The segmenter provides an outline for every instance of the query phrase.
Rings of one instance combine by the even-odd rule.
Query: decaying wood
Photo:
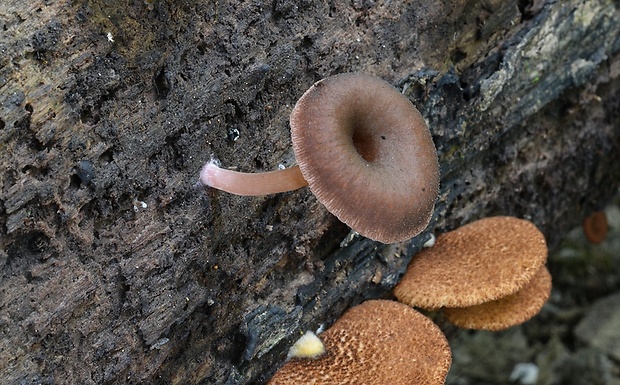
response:
[[[0,382],[56,384],[165,383],[243,384],[264,381],[284,360],[287,347],[302,331],[329,324],[350,305],[368,298],[387,297],[412,256],[432,231],[444,231],[479,217],[500,214],[529,218],[545,232],[552,247],[587,213],[602,206],[617,190],[620,179],[620,4],[614,0],[522,1],[362,1],[342,2],[296,1],[99,1],[53,2],[8,0],[0,4],[0,159],[2,166],[0,176]],[[308,189],[260,198],[237,197],[195,186],[200,166],[213,155],[225,166],[247,171],[271,170],[294,162],[287,122],[293,103],[313,82],[329,74],[358,70],[387,79],[415,102],[429,122],[440,157],[443,183],[435,214],[427,232],[404,244],[384,245],[355,237],[341,244],[350,231],[315,201]]]

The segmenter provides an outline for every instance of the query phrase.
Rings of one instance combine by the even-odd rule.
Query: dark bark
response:
[[[0,383],[248,383],[264,381],[284,359],[288,347],[300,332],[330,323],[349,306],[368,298],[387,297],[409,260],[431,231],[444,231],[483,216],[501,214],[529,218],[544,231],[552,248],[587,213],[604,205],[617,190],[620,179],[620,4],[614,0],[564,1],[463,1],[319,2],[312,1],[196,2],[155,0],[150,4],[137,1],[3,2],[0,6],[0,161],[0,220],[2,224],[0,243]],[[326,211],[307,189],[259,198],[237,197],[195,186],[199,169],[213,154],[226,166],[248,171],[271,170],[294,162],[287,122],[293,103],[313,82],[331,74],[356,70],[385,78],[412,99],[429,122],[440,157],[443,184],[429,231],[404,244],[382,245],[358,237],[341,246],[349,230]]]

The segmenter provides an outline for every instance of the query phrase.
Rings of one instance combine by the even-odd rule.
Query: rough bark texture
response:
[[[358,237],[341,246],[349,230],[326,211],[307,189],[261,198],[237,197],[195,186],[199,169],[213,154],[226,166],[246,171],[268,170],[294,162],[287,122],[294,101],[316,80],[340,72],[359,71],[385,78],[412,99],[429,122],[440,157],[443,184],[430,231],[443,231],[482,216],[501,214],[530,218],[545,232],[552,247],[589,211],[601,207],[615,192],[620,180],[620,4],[615,0],[519,1],[287,1],[58,1],[4,1],[0,6],[0,268],[0,382],[56,384],[167,383],[244,384],[264,381],[284,360],[288,346],[303,331],[330,323],[351,304],[388,294],[428,232],[404,244],[382,245]]]

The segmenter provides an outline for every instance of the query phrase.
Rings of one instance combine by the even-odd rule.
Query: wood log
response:
[[[239,1],[109,0],[47,2],[7,0],[0,3],[0,268],[0,383],[81,384],[236,384],[263,383],[285,359],[288,347],[303,331],[329,325],[348,307],[369,298],[387,298],[412,257],[432,232],[443,232],[480,217],[501,214],[528,218],[543,230],[552,249],[588,213],[603,206],[617,191],[620,180],[620,3],[612,0],[523,1],[519,0],[385,1],[328,2],[309,0]],[[314,81],[340,72],[363,72],[384,78],[412,100],[428,121],[441,160],[441,192],[428,231],[409,241],[389,246],[354,236],[305,189],[263,197],[237,197],[195,185],[200,168],[211,156],[240,171],[263,171],[294,164],[287,118],[296,100]]]

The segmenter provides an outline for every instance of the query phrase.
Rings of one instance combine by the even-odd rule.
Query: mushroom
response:
[[[471,329],[497,331],[505,329],[522,323],[530,319],[539,312],[549,297],[552,284],[551,276],[547,268],[543,266],[530,281],[520,290],[514,294],[503,297],[497,300],[486,302],[479,305],[459,308],[445,308],[443,312],[447,320],[458,327]]]
[[[606,239],[608,231],[608,224],[606,215],[604,211],[596,211],[584,219],[582,225],[584,233],[588,241],[593,244],[597,244],[601,243]]]
[[[315,358],[293,358],[275,373],[267,385],[287,385],[312,384],[316,385],[351,384],[383,385],[388,384],[444,384],[451,362],[451,352],[445,337],[437,326],[428,318],[410,307],[393,301],[383,300],[370,300],[350,309],[330,328],[321,335],[326,352]]]
[[[317,198],[333,214],[360,234],[377,241],[391,243],[411,238],[419,233],[427,226],[432,214],[439,187],[439,167],[435,147],[430,133],[421,115],[408,99],[383,80],[363,74],[340,74],[316,82],[297,102],[290,117],[292,143],[298,165],[287,169],[259,174],[240,173],[222,169],[213,161],[206,164],[200,175],[200,181],[205,185],[240,195],[259,195],[287,191],[308,185]]]
[[[424,249],[412,259],[403,278],[394,289],[394,293],[400,302],[426,309],[437,309],[443,307],[467,307],[498,299],[515,293],[525,286],[544,265],[547,257],[547,248],[544,236],[531,222],[513,217],[498,216],[481,219],[444,234],[439,235],[433,247]]]

